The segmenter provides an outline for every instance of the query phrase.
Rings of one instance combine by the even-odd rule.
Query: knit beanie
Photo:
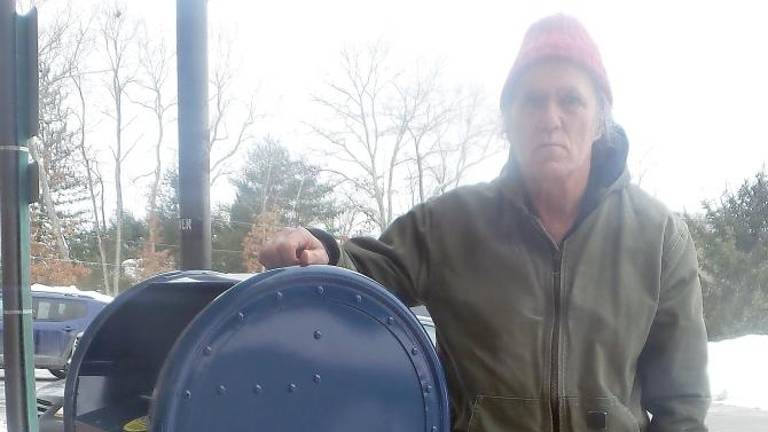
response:
[[[612,93],[600,53],[596,45],[582,24],[576,19],[570,16],[562,14],[556,14],[542,19],[533,24],[527,31],[517,57],[509,73],[502,91],[501,100],[501,109],[508,107],[514,92],[514,88],[524,71],[531,66],[542,61],[556,59],[562,59],[572,62],[581,67],[591,75],[596,86],[605,96],[609,105],[612,105]]]

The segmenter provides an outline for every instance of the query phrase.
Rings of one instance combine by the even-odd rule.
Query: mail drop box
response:
[[[83,335],[74,356],[65,387],[64,423],[66,432],[146,431],[165,432],[248,432],[448,432],[449,412],[446,382],[434,347],[417,318],[405,305],[375,281],[353,272],[329,266],[278,269],[255,275],[236,275],[202,271],[174,272],[157,276],[128,289],[105,308]]]

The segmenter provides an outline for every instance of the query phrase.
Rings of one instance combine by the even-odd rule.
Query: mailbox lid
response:
[[[258,430],[303,431],[447,431],[449,423],[447,390],[441,367],[431,341],[412,312],[379,284],[361,275],[334,267],[314,266],[277,270],[258,275],[240,283],[218,298],[199,314],[179,339],[165,364],[153,396],[152,429],[169,431]]]

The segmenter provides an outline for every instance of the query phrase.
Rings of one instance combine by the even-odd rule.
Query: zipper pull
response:
[[[553,263],[555,268],[555,272],[559,273],[562,260],[562,253],[561,249],[557,249],[553,254]]]

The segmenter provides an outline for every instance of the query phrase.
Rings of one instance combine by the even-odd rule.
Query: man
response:
[[[578,20],[557,14],[535,23],[528,31],[502,92],[501,109],[510,149],[509,161],[501,176],[491,183],[460,188],[419,206],[398,219],[378,238],[352,238],[340,248],[326,232],[296,228],[283,231],[261,252],[260,260],[269,268],[292,265],[327,264],[343,266],[372,277],[410,304],[425,303],[436,324],[439,348],[449,382],[454,431],[489,432],[514,431],[705,431],[704,418],[710,402],[706,369],[706,339],[695,249],[685,224],[661,204],[630,183],[626,167],[628,144],[623,131],[611,122],[612,93],[597,47]]]

